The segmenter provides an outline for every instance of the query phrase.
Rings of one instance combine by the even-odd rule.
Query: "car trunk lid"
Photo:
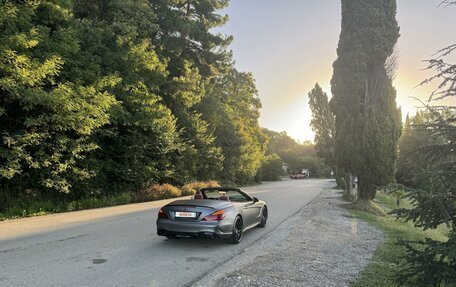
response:
[[[229,202],[210,200],[179,200],[171,203],[165,206],[164,209],[167,214],[171,220],[182,221],[200,221],[206,216],[211,214],[216,211],[226,208],[233,205]]]

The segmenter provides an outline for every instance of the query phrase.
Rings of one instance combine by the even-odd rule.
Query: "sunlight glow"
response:
[[[232,47],[237,66],[240,70],[252,72],[256,80],[262,105],[260,123],[264,127],[278,131],[285,131],[292,137],[300,141],[313,140],[314,135],[310,127],[311,114],[307,101],[307,95],[317,81],[331,98],[330,81],[332,74],[332,64],[337,57],[336,52],[340,29],[340,1],[329,0],[309,1],[288,0],[280,1],[248,0],[230,0],[231,6],[225,11],[231,19],[221,32],[235,37]],[[437,8],[439,1],[425,0],[399,0],[397,17],[401,30],[401,36],[398,43],[399,59],[399,68],[394,85],[397,89],[397,104],[401,107],[404,120],[408,112],[412,115],[421,104],[415,97],[426,102],[435,85],[415,87],[422,81],[432,75],[432,71],[422,71],[425,66],[424,59],[428,59],[438,50],[456,41],[454,37],[449,37],[449,28],[455,25],[452,9]],[[456,104],[456,98],[443,100],[441,104]]]

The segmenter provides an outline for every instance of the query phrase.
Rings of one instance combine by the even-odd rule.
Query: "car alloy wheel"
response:
[[[237,244],[242,240],[243,232],[243,222],[241,217],[239,216],[237,216],[234,221],[233,227],[233,231],[230,239],[231,243],[236,244]]]
[[[260,222],[258,226],[259,227],[265,227],[268,217],[268,210],[266,206],[264,206],[262,213],[261,221]]]

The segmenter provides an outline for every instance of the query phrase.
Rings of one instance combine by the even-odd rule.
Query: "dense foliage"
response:
[[[213,126],[213,132],[217,146],[221,148],[223,154],[222,171],[220,179],[227,182],[245,183],[253,181],[259,169],[267,147],[267,137],[260,128],[258,123],[259,111],[261,104],[257,96],[257,91],[255,87],[253,76],[249,73],[241,73],[231,68],[226,75],[215,78],[209,87],[208,94],[201,102],[198,107],[202,114],[202,118]]]
[[[421,175],[419,174],[423,173],[432,168],[433,164],[427,159],[427,154],[423,152],[427,147],[444,142],[444,139],[440,137],[434,137],[431,129],[427,129],[428,123],[435,120],[438,113],[430,112],[426,110],[422,110],[417,112],[415,116],[411,117],[407,115],[404,126],[403,132],[399,142],[399,156],[397,162],[397,168],[396,179],[397,183],[411,187],[416,187]]]
[[[298,143],[284,132],[277,132],[265,129],[264,132],[269,136],[268,154],[275,154],[279,156],[283,162],[287,164],[289,173],[298,173],[302,171],[302,169],[310,169],[310,177],[330,177],[331,172],[331,168],[325,164],[324,160],[317,156],[317,152],[314,144],[310,142]]]
[[[158,183],[171,183],[179,185],[196,180],[218,179],[240,183],[250,182],[257,176],[266,150],[267,138],[258,125],[260,104],[252,74],[239,72],[235,69],[228,46],[232,39],[212,32],[227,21],[227,17],[217,13],[229,3],[225,0],[69,0],[13,1],[5,0],[0,5],[0,214],[20,199],[33,198],[75,200],[92,196],[107,196],[138,191]]]
[[[273,153],[266,156],[265,157],[262,163],[262,166],[260,171],[261,173],[261,178],[262,180],[271,181],[275,181],[280,180],[281,175],[286,175],[286,171],[283,168],[281,157],[276,154]]]
[[[413,221],[417,227],[428,229],[435,229],[444,224],[449,230],[447,241],[437,241],[429,238],[421,242],[405,242],[408,248],[406,273],[399,282],[406,285],[410,282],[419,282],[420,286],[449,286],[456,281],[456,157],[454,153],[456,138],[456,113],[454,108],[448,107],[440,111],[430,107],[428,112],[420,112],[412,119],[410,127],[406,128],[406,132],[401,140],[401,154],[399,162],[398,179],[407,186],[392,187],[404,189],[413,206],[411,209],[402,209],[395,211],[398,217]]]
[[[449,56],[456,51],[456,43],[439,51],[434,59],[428,60],[428,69],[433,70],[436,74],[421,84],[426,84],[433,81],[437,81],[437,88],[432,94],[425,110],[417,113],[415,117],[407,121],[403,136],[400,143],[401,148],[398,169],[398,179],[404,186],[398,187],[405,189],[413,205],[411,209],[402,209],[395,211],[398,217],[414,222],[415,226],[427,229],[435,229],[443,225],[448,228],[448,240],[439,241],[427,237],[424,241],[403,243],[408,247],[406,270],[398,280],[404,286],[413,283],[422,286],[455,286],[456,278],[456,137],[456,106],[435,106],[433,101],[445,98],[454,98],[456,94],[456,64],[448,62]],[[441,4],[454,5],[455,1],[445,1]]]
[[[88,154],[98,148],[92,137],[101,127],[109,123],[111,110],[118,104],[110,90],[121,80],[115,75],[101,75],[88,82],[72,75],[80,73],[86,64],[90,62],[89,56],[82,52],[78,37],[78,28],[71,12],[71,5],[67,2],[57,3],[51,2],[24,1],[21,5],[11,1],[3,1],[0,7],[0,92],[1,96],[0,121],[1,144],[0,149],[0,192],[1,196],[0,209],[8,204],[9,197],[34,190],[53,190],[59,192],[70,192],[72,187],[78,182],[86,180],[92,176],[91,171],[83,162]],[[77,62],[71,61],[78,55]]]
[[[338,57],[334,64],[334,73],[331,81],[333,97],[330,104],[336,119],[336,132],[335,143],[336,165],[338,170],[348,175],[347,182],[351,182],[351,175],[358,176],[358,201],[365,202],[374,198],[376,193],[376,186],[385,185],[394,180],[397,146],[401,130],[401,114],[395,102],[396,91],[392,85],[392,76],[386,64],[389,57],[393,54],[394,48],[399,36],[399,29],[396,19],[396,0],[342,0],[342,27],[337,51]]]

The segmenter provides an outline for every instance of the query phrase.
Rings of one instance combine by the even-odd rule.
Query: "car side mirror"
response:
[[[259,199],[257,197],[253,197],[253,203],[255,203],[259,202]]]

